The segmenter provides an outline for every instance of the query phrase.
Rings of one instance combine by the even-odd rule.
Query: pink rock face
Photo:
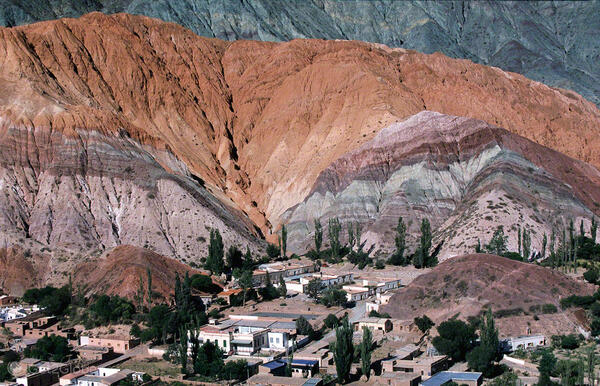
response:
[[[433,112],[422,112],[402,122],[388,126],[367,143],[339,158],[320,174],[309,196],[284,214],[292,247],[300,251],[310,247],[313,220],[317,218],[325,225],[331,217],[337,217],[345,224],[360,223],[363,231],[363,242],[385,251],[391,251],[394,240],[394,229],[400,215],[409,226],[409,238],[413,243],[418,235],[421,218],[428,218],[436,232],[435,237],[442,259],[473,250],[478,241],[485,245],[496,227],[502,225],[508,234],[510,248],[516,250],[518,226],[532,231],[534,248],[540,252],[544,232],[549,237],[567,224],[570,219],[584,220],[587,228],[600,200],[600,173],[595,168],[485,122],[469,118],[449,116]]]
[[[528,315],[503,318],[497,317],[496,322],[500,327],[502,336],[516,336],[525,334],[528,325],[533,333],[558,334],[576,333],[578,323],[571,313],[560,311],[559,299],[574,295],[591,294],[595,291],[592,285],[569,277],[557,271],[532,264],[524,263],[493,255],[471,254],[457,257],[442,263],[430,271],[418,277],[406,287],[397,292],[383,308],[383,312],[388,312],[392,317],[402,319],[412,319],[416,316],[427,315],[437,324],[459,314],[460,319],[479,316],[482,309],[489,307],[495,312],[512,310],[514,314]],[[551,315],[542,315],[541,306],[551,304],[559,310],[559,314]],[[533,321],[532,314],[541,316],[538,321]]]

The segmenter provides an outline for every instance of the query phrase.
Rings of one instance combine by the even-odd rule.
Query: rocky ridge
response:
[[[339,158],[321,173],[307,198],[284,214],[283,219],[287,224],[291,250],[307,250],[312,240],[314,218],[326,225],[329,218],[338,217],[343,225],[357,222],[363,229],[363,241],[381,250],[393,251],[394,232],[399,216],[408,224],[409,235],[418,236],[421,218],[428,218],[436,232],[434,240],[442,244],[440,259],[471,252],[479,239],[484,245],[498,225],[502,225],[509,237],[508,249],[517,250],[517,227],[531,231],[533,249],[540,251],[543,237],[566,227],[570,219],[583,220],[587,229],[600,201],[600,172],[593,167],[482,121],[424,111],[400,123],[393,124],[383,129],[370,141]]]
[[[382,129],[427,109],[484,120],[571,156],[598,165],[600,114],[596,106],[570,91],[554,89],[512,73],[459,60],[361,42],[301,40],[284,43],[238,41],[233,43],[200,37],[179,26],[144,17],[121,14],[110,16],[94,13],[78,18],[0,29],[0,84],[4,92],[0,97],[0,223],[3,246],[22,245],[36,254],[50,248],[53,260],[81,261],[123,243],[154,248],[159,253],[197,264],[206,251],[207,227],[219,227],[227,243],[260,248],[261,232],[268,237],[280,227],[282,213],[306,199],[321,172],[351,149],[359,148]]]
[[[461,58],[519,73],[552,86],[575,90],[597,104],[600,102],[600,69],[597,65],[600,53],[596,38],[600,31],[600,1],[572,2],[548,1],[539,2],[498,1],[448,1],[440,2],[307,0],[286,2],[266,0],[211,2],[196,0],[171,1],[165,0],[97,0],[90,1],[66,0],[2,0],[0,4],[0,25],[12,26],[65,17],[77,17],[92,11],[101,11],[108,14],[121,12],[144,15],[179,24],[200,35],[228,40],[248,39],[270,41],[285,41],[302,38],[361,40],[410,49],[426,53],[440,52],[452,57]]]

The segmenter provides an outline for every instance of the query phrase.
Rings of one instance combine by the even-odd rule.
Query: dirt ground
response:
[[[180,369],[178,365],[156,358],[148,358],[144,359],[130,359],[115,366],[120,369],[129,369],[135,371],[144,372],[152,376],[162,376],[177,377],[180,373]]]

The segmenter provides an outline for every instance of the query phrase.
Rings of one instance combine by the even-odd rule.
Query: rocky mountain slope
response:
[[[384,311],[395,317],[403,319],[426,314],[437,323],[457,315],[462,319],[479,315],[482,309],[490,306],[494,312],[504,312],[509,317],[497,318],[496,322],[499,327],[501,335],[523,335],[528,325],[533,333],[542,332],[546,334],[578,332],[576,325],[576,319],[570,312],[561,312],[559,302],[561,298],[573,295],[593,294],[594,286],[572,279],[557,271],[492,255],[477,254],[457,257],[442,263],[429,272],[420,276],[392,297],[388,305],[384,306]],[[541,306],[547,304],[554,305],[559,311],[555,314],[548,314],[541,311]],[[539,315],[538,321],[532,315]]]
[[[200,35],[228,40],[248,39],[272,41],[285,41],[298,38],[342,39],[382,43],[392,47],[401,47],[427,53],[440,52],[452,57],[461,58],[519,73],[552,86],[575,90],[595,103],[600,103],[600,48],[596,38],[600,32],[600,1],[572,2],[548,1],[540,2],[452,1],[438,2],[309,0],[281,2],[269,0],[235,1],[214,1],[186,0],[174,2],[165,0],[1,0],[0,5],[0,25],[12,26],[65,17],[76,17],[95,10],[110,13],[122,12],[145,15],[180,24]]]
[[[187,265],[145,249],[128,245],[120,245],[96,260],[88,261],[77,266],[72,274],[74,282],[80,285],[86,295],[98,293],[119,295],[133,300],[139,287],[140,279],[147,289],[147,271],[151,271],[152,279],[152,286],[156,297],[166,301],[173,292],[176,274],[183,278],[187,272],[190,276],[197,272]]]
[[[421,218],[428,218],[436,232],[436,242],[443,242],[440,259],[471,252],[479,239],[486,244],[497,225],[503,225],[509,237],[508,249],[517,250],[517,227],[529,230],[532,236],[532,246],[538,251],[542,249],[542,237],[566,227],[570,219],[588,222],[600,208],[600,172],[589,165],[565,156],[505,130],[478,120],[426,111],[384,128],[370,141],[339,158],[321,173],[307,198],[284,214],[282,219],[287,224],[291,250],[306,250],[312,241],[314,218],[325,224],[331,217],[339,217],[341,224],[360,223],[363,233],[363,241],[380,249],[393,251],[395,227],[400,215],[408,225],[409,234],[418,236]]]
[[[574,93],[548,87],[513,73],[435,54],[429,55],[362,42],[301,40],[284,43],[244,41],[230,42],[200,37],[180,26],[140,16],[91,14],[82,17],[0,29],[0,211],[0,247],[20,245],[32,255],[50,254],[49,276],[58,277],[78,263],[121,244],[152,248],[158,253],[190,263],[198,263],[205,254],[209,227],[220,228],[226,243],[260,249],[261,232],[268,237],[282,225],[281,214],[306,199],[321,172],[341,156],[371,140],[379,131],[424,110],[480,119],[594,165],[600,165],[600,113],[597,107]],[[586,198],[574,196],[589,208]]]

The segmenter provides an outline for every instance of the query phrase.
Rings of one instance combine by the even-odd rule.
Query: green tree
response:
[[[265,283],[264,287],[260,288],[259,292],[262,298],[267,301],[272,300],[278,297],[279,296],[279,292],[277,290],[273,285],[270,276],[270,275],[267,271]]]
[[[0,363],[0,382],[3,382],[12,379],[12,375],[8,369],[8,364],[6,363]]]
[[[350,325],[347,317],[344,317],[340,326],[336,328],[336,339],[331,348],[333,355],[339,383],[343,384],[348,380],[352,363],[354,356],[354,348],[352,339],[353,337],[353,331]]]
[[[320,251],[322,245],[323,237],[323,233],[322,226],[319,220],[320,219],[315,219],[314,222],[315,230],[314,237],[315,249],[318,255]]]
[[[518,254],[522,256],[523,255],[522,250],[522,234],[520,224],[518,227]]]
[[[224,266],[224,246],[221,235],[218,229],[210,229],[210,241],[209,245],[208,256],[205,263],[205,268],[211,272],[211,274],[219,275],[223,272]]]
[[[280,297],[285,298],[286,298],[287,294],[287,287],[284,279],[282,275],[280,278],[278,290],[279,294]]]
[[[548,242],[546,233],[543,234],[542,247],[542,253],[541,251],[542,258],[545,258],[546,254],[546,252],[547,242]]]
[[[346,297],[346,293],[344,290],[333,288],[329,288],[325,290],[320,298],[320,302],[327,307],[337,306],[341,306],[345,304],[347,299]]]
[[[362,374],[369,378],[370,374],[371,362],[371,353],[373,348],[372,333],[370,329],[366,327],[363,327],[362,332],[363,332],[362,341],[360,347],[360,352],[361,366]]]
[[[428,219],[424,218],[421,223],[421,233],[419,246],[415,254],[414,261],[414,266],[417,268],[433,267],[433,266],[437,265],[437,257],[431,255],[430,251],[432,244],[432,236],[431,227]]]
[[[281,253],[284,258],[287,256],[287,230],[285,224],[283,224],[281,229],[281,233],[279,237],[279,242],[281,249]]]
[[[228,270],[232,271],[237,268],[242,268],[244,264],[243,255],[240,249],[236,246],[233,245],[228,248],[226,256],[227,266]]]
[[[339,237],[341,230],[341,226],[338,218],[330,218],[328,224],[328,231],[331,255],[330,256],[333,261],[336,261],[341,258],[341,245]]]
[[[550,350],[544,350],[541,357],[539,362],[538,369],[540,376],[538,382],[538,386],[545,386],[554,385],[550,378],[551,374],[554,372],[557,362],[556,358]]]
[[[39,339],[34,346],[26,348],[24,352],[25,357],[35,358],[46,361],[50,360],[57,362],[62,362],[72,356],[72,351],[66,338],[55,335],[46,336]]]
[[[153,303],[153,299],[152,280],[152,273],[150,269],[151,268],[147,268],[147,297],[148,307],[151,307]]]
[[[313,332],[314,330],[312,326],[304,316],[300,316],[296,321],[296,329],[298,334],[301,335],[305,335],[310,336]]]
[[[531,255],[531,232],[526,229],[523,230],[522,240],[523,256],[523,257],[528,260]]]
[[[183,326],[181,325],[179,335],[180,335],[180,339],[178,347],[180,363],[181,367],[181,374],[187,374],[188,351],[188,330]]]
[[[267,244],[266,253],[270,260],[273,260],[279,257],[281,252],[281,248],[279,246],[269,243]]]
[[[507,238],[504,233],[503,225],[499,225],[496,229],[488,245],[486,245],[486,249],[488,253],[495,254],[501,256],[507,251]]]
[[[493,362],[500,359],[498,332],[493,317],[492,310],[488,309],[480,324],[480,345],[478,346],[467,354],[467,360],[470,368],[479,372],[483,372],[485,376],[490,377],[493,373]]]
[[[394,241],[395,241],[395,250],[389,260],[390,264],[398,266],[403,266],[407,264],[405,256],[406,244],[406,226],[404,222],[402,217],[399,217],[397,225],[395,229],[396,233]]]
[[[455,361],[464,361],[466,354],[473,346],[476,337],[475,332],[473,327],[462,321],[454,319],[450,319],[440,324],[437,328],[439,335],[433,338],[432,342],[435,348],[441,353],[449,356]]]
[[[248,375],[248,362],[244,359],[238,359],[225,363],[220,373],[220,378],[227,380],[236,380],[242,382],[246,380]]]
[[[248,270],[252,270],[254,266],[254,261],[249,247],[247,246],[246,252],[244,256],[243,263],[243,269]]]
[[[200,375],[210,377],[214,377],[221,373],[224,365],[223,357],[223,353],[214,343],[206,341],[200,348],[194,366],[195,372]]]
[[[242,289],[243,297],[243,306],[245,306],[246,297],[247,295],[247,291],[252,288],[253,288],[253,285],[252,272],[248,270],[236,270],[238,271],[234,271],[234,278],[237,274],[238,282],[238,283]]]
[[[416,325],[422,333],[426,333],[436,324],[426,315],[421,316],[423,317],[416,317],[415,316],[414,321]]]
[[[328,315],[324,321],[324,325],[328,328],[332,329],[338,326],[339,324],[339,319],[333,314],[328,314]]]
[[[592,386],[596,384],[596,373],[595,369],[597,362],[595,351],[595,346],[591,346],[593,347],[588,348],[586,354],[586,363],[585,361],[587,375],[589,383]]]
[[[307,285],[306,289],[306,293],[313,299],[317,299],[322,287],[322,283],[320,279],[316,277],[312,279],[311,279]]]

